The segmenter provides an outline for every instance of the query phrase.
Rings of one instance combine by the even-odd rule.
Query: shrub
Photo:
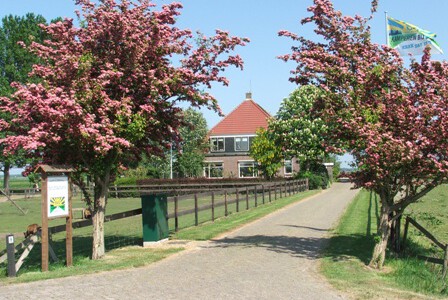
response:
[[[308,166],[308,170],[299,172],[295,177],[300,179],[307,178],[309,183],[309,190],[316,189],[321,189],[319,188],[326,189],[328,186],[330,181],[328,173],[326,168],[323,164],[315,162],[307,162]],[[301,166],[301,170],[305,170],[305,166]]]
[[[328,176],[326,177],[319,174],[317,174],[311,171],[303,171],[305,172],[300,172],[297,176],[297,178],[303,179],[307,178],[308,179],[309,187],[310,190],[323,188],[323,189],[327,188],[328,184]]]

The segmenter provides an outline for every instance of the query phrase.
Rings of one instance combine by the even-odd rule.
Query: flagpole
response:
[[[387,31],[388,25],[388,18],[387,20],[388,15],[387,13],[389,12],[385,11],[384,10],[385,16],[385,24],[386,40],[386,45],[389,46],[388,39],[388,29]]]

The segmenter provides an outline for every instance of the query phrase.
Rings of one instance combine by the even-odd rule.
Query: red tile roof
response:
[[[255,134],[259,128],[267,128],[268,124],[268,119],[272,116],[259,105],[251,99],[246,99],[222,120],[209,131],[209,136],[228,135]]]

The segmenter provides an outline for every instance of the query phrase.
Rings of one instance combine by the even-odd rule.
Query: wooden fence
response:
[[[24,260],[30,252],[36,242],[38,237],[40,237],[40,230],[38,233],[31,236],[27,238],[15,246],[14,254],[18,252],[25,248],[26,248],[24,254],[22,254],[19,260],[16,265],[17,273]],[[142,214],[142,208],[133,210],[105,216],[105,222],[109,222]],[[58,260],[54,252],[51,247],[51,236],[54,234],[66,231],[66,226],[64,223],[63,225],[59,225],[48,228],[49,232],[50,242],[50,255],[54,262]],[[71,223],[73,228],[81,228],[93,225],[92,224],[92,220],[90,219],[80,221]],[[2,250],[4,251],[0,251],[0,264],[7,260],[7,250]]]
[[[428,231],[422,226],[413,219],[408,216],[406,218],[404,234],[403,241],[403,250],[404,252],[408,234],[409,224],[411,224],[415,227],[421,232],[437,246],[444,251],[444,259],[440,259],[432,257],[428,257],[419,255],[418,257],[432,263],[440,264],[443,266],[442,271],[442,278],[445,279],[447,274],[448,262],[448,244],[444,244],[438,240]]]
[[[34,188],[10,188],[9,190],[8,188],[7,194],[5,190],[5,193],[9,196],[24,196],[25,199],[32,198],[35,196],[39,196],[40,194],[40,189]]]
[[[220,183],[209,183],[206,181],[199,183],[183,183],[179,184],[173,183],[134,185],[125,185],[121,186],[113,185],[109,186],[109,197],[116,198],[138,197],[142,194],[151,194],[164,193],[169,196],[180,195],[186,195],[190,194],[214,191],[220,191],[226,189],[251,187],[255,185],[259,186],[284,185],[286,182],[298,180],[266,181],[262,181],[258,182],[254,181],[227,181]],[[32,188],[16,188],[12,189],[9,189],[9,196],[22,196],[26,199],[40,196],[40,189]],[[79,187],[75,186],[72,189],[75,196],[80,192]],[[87,190],[93,195],[93,186],[90,185]]]
[[[194,224],[196,227],[199,223],[199,212],[211,211],[211,221],[215,221],[215,208],[224,207],[224,216],[229,215],[229,205],[235,204],[236,208],[236,213],[244,209],[249,209],[251,205],[256,207],[260,204],[273,201],[286,196],[289,196],[308,189],[308,180],[301,180],[294,180],[270,183],[263,183],[250,186],[228,188],[199,193],[195,193],[186,195],[177,195],[168,197],[168,213],[167,220],[174,218],[174,227],[175,231],[179,231],[179,217],[191,214],[194,214]]]

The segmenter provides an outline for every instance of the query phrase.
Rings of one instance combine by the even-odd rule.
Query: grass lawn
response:
[[[0,284],[23,282],[91,273],[110,270],[136,267],[146,265],[182,250],[181,248],[167,249],[149,249],[140,247],[142,240],[142,224],[141,215],[105,223],[106,258],[98,261],[89,260],[92,245],[91,236],[91,226],[74,230],[73,244],[74,266],[70,268],[64,267],[65,249],[65,232],[54,234],[52,245],[60,262],[56,263],[50,262],[50,271],[45,273],[40,272],[40,243],[36,245],[20,270],[16,278],[7,278],[5,263],[0,265]],[[210,223],[210,212],[199,212],[201,226],[190,228],[185,228],[176,233],[172,230],[170,239],[187,239],[200,240],[209,239],[266,215],[285,206],[303,199],[317,193],[319,191],[307,191],[262,205],[260,198],[258,208],[253,208],[253,204],[249,205],[250,209],[246,211],[246,202],[240,203],[240,212],[236,213],[234,205],[229,206],[230,215],[226,218],[222,218]],[[40,197],[27,200],[23,199],[17,201],[21,207],[28,209],[28,214],[24,216],[9,202],[0,203],[0,232],[3,236],[0,242],[0,250],[5,248],[4,234],[8,232],[15,232],[19,238],[28,224],[40,223]],[[111,214],[141,207],[140,198],[109,198],[106,214]],[[194,223],[194,215],[186,215],[179,220],[182,228]],[[84,203],[77,197],[73,203],[73,207],[83,207]],[[215,209],[215,216],[224,216],[224,207]],[[50,221],[50,226],[61,224],[64,219]],[[204,204],[208,203],[209,199],[205,198],[199,201]],[[170,230],[175,228],[171,221]]]
[[[10,188],[14,189],[15,188],[32,188],[32,185],[29,180],[28,177],[24,177],[20,175],[12,175],[10,178],[10,183],[9,181],[10,187]],[[0,185],[3,189],[3,176],[0,176],[0,181],[1,183]]]
[[[409,233],[410,241],[407,254],[399,257],[389,253],[383,271],[372,270],[367,267],[374,247],[377,227],[377,220],[380,209],[376,195],[362,190],[351,204],[342,218],[332,237],[324,255],[321,267],[323,273],[334,286],[351,294],[357,299],[431,299],[444,298],[448,297],[447,284],[448,280],[442,281],[441,276],[441,266],[423,262],[415,258],[416,254],[440,257],[444,253],[440,250],[436,251],[429,241],[411,227]],[[448,211],[446,207],[448,203],[448,189],[445,185],[439,187],[430,193],[421,201],[408,208],[407,212],[444,243],[448,243]]]
[[[19,206],[27,212],[24,216],[11,202],[7,201],[0,204],[0,236],[9,233],[17,234],[18,238],[25,231],[28,225],[34,223],[41,224],[41,198],[39,194],[33,197],[28,199],[23,198],[14,200]],[[112,198],[108,200],[107,211],[106,209],[107,215],[134,209],[141,207],[141,202],[140,198],[122,198],[118,199]],[[85,207],[85,203],[81,199],[80,195],[74,197],[72,204],[74,208],[80,208]],[[62,218],[49,221],[49,226],[54,226],[64,224],[66,219]],[[81,218],[81,212],[74,212],[74,218]],[[0,241],[0,249],[4,249],[4,241]]]
[[[261,205],[256,208],[252,208],[235,213],[230,214],[227,218],[221,218],[213,222],[205,222],[199,226],[189,227],[172,234],[172,239],[201,240],[209,240],[223,233],[260,218],[288,205],[316,194],[319,191],[314,190],[303,192],[268,203]]]

